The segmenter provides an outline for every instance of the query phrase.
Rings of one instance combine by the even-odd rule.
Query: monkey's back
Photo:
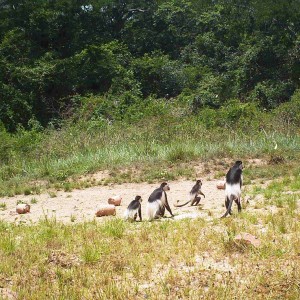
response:
[[[242,170],[239,168],[235,166],[234,166],[227,172],[226,177],[226,184],[235,184],[240,183],[242,174]]]
[[[133,202],[132,200],[128,206],[128,209],[133,210],[134,210],[138,209],[140,205],[140,201],[138,200],[133,200]]]
[[[190,193],[190,195],[194,195],[199,192],[201,186],[199,184],[195,184],[191,190]]]
[[[151,203],[161,199],[163,195],[163,192],[161,188],[158,188],[154,190],[149,197],[148,202],[150,202]]]

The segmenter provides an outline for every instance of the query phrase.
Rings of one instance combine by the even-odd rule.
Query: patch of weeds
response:
[[[57,196],[57,194],[55,192],[51,191],[48,192],[48,193],[51,199],[52,198],[58,197]]]
[[[7,208],[7,204],[3,202],[4,203],[0,203],[0,209],[2,210],[6,210]]]
[[[215,172],[215,173],[213,177],[215,179],[224,179],[225,175],[225,172],[223,171],[219,171]]]
[[[174,163],[175,162],[182,161],[186,162],[185,161],[191,160],[196,158],[196,155],[194,151],[185,149],[183,147],[177,146],[172,148],[171,148],[169,152],[167,154],[167,160]]]
[[[285,163],[286,160],[285,157],[279,154],[271,154],[269,160],[268,159],[268,164],[272,165],[276,165]]]
[[[63,184],[64,191],[67,192],[71,192],[72,190],[72,188],[71,183],[67,182]]]
[[[252,193],[256,195],[259,194],[261,194],[262,193],[264,189],[260,186],[255,185],[252,190]]]
[[[83,250],[81,256],[84,262],[89,264],[90,263],[95,263],[99,261],[101,257],[101,253],[98,248],[94,245],[89,244],[85,244],[83,248]]]
[[[265,204],[264,203],[260,201],[256,201],[254,207],[254,209],[261,209],[265,207]]]
[[[122,238],[124,234],[125,230],[125,224],[123,220],[119,219],[113,219],[108,221],[107,221],[102,225],[100,230],[105,234],[108,236],[116,238]]]
[[[279,208],[283,208],[284,206],[284,201],[282,197],[276,197],[274,201],[275,205]]]
[[[169,180],[173,180],[177,177],[176,176],[173,171],[172,171],[165,169],[160,169],[159,167],[157,168],[153,168],[148,171],[143,177],[142,175],[143,181],[151,182],[159,180],[165,181]]]
[[[266,190],[265,190],[263,194],[265,199],[268,200],[270,200],[271,199],[273,195],[273,191],[272,191],[268,189]]]
[[[286,218],[280,213],[276,213],[278,214],[269,215],[267,218],[267,222],[272,226],[273,230],[275,230],[282,234],[283,234],[287,233],[288,229],[288,225],[286,221]]]
[[[259,220],[257,216],[257,214],[255,214],[243,212],[241,216],[244,219],[248,221],[249,221],[250,224],[258,224]]]
[[[28,188],[25,188],[24,191],[24,195],[31,195],[32,194],[32,190]]]
[[[30,201],[31,204],[37,204],[38,202],[36,198],[32,198]]]
[[[297,206],[298,199],[296,195],[288,195],[285,199],[286,202],[288,207],[288,209],[291,213],[293,210],[293,212],[297,209],[298,205]]]
[[[292,191],[296,191],[300,190],[300,176],[296,176],[292,182],[290,184],[290,188]]]
[[[3,254],[9,255],[13,255],[16,250],[16,243],[13,237],[14,236],[8,235],[3,236],[5,237],[1,237],[0,242],[0,249],[5,253]]]

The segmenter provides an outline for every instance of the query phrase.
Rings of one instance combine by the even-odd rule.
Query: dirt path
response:
[[[123,200],[121,206],[116,207],[117,212],[117,216],[122,217],[124,212],[128,205],[135,195],[141,195],[143,199],[142,208],[142,213],[145,220],[146,218],[146,202],[151,192],[161,184],[159,183],[155,184],[139,183],[129,183],[127,184],[108,186],[98,186],[89,188],[82,190],[74,190],[71,192],[64,192],[60,191],[56,192],[56,198],[48,194],[8,197],[0,198],[0,203],[6,203],[6,209],[0,212],[0,220],[19,223],[34,223],[46,217],[53,218],[64,223],[90,221],[94,219],[97,207],[101,204],[107,204],[107,199],[114,195],[121,195]],[[176,208],[172,205],[180,199],[181,203],[188,200],[187,196],[189,191],[194,184],[194,181],[187,181],[179,180],[177,181],[168,181],[171,189],[168,194],[169,203],[171,207],[176,219],[187,217],[191,218],[201,216],[209,219],[213,217],[221,216],[224,211],[223,202],[224,204],[224,190],[219,190],[216,188],[217,180],[208,181],[204,180],[202,190],[207,198],[202,198],[199,207],[191,207],[187,206],[180,208]],[[16,203],[20,200],[31,205],[31,212],[25,215],[18,215],[15,211]],[[32,198],[36,199],[37,203],[31,203]],[[107,219],[107,217],[103,217],[96,220],[102,220]],[[166,210],[166,216],[170,215]]]

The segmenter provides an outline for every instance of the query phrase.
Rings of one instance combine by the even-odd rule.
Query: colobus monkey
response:
[[[189,203],[191,203],[191,206],[196,205],[194,206],[198,205],[202,197],[198,196],[199,194],[204,196],[205,199],[205,196],[201,190],[202,185],[202,181],[201,180],[197,180],[195,185],[193,187],[189,193],[189,201],[188,201],[185,203],[180,205],[178,204],[173,205],[176,207],[182,207],[188,204]]]
[[[233,167],[230,168],[226,175],[225,194],[225,199],[226,213],[221,217],[223,218],[227,216],[229,213],[231,216],[232,212],[231,209],[233,201],[237,204],[238,210],[239,213],[242,209],[241,204],[241,199],[240,201],[241,194],[242,180],[243,180],[242,176],[242,172],[243,166],[242,161],[236,161]]]
[[[142,200],[141,196],[136,196],[134,200],[132,201],[131,201],[124,214],[124,218],[125,220],[129,220],[136,221],[137,217],[137,213],[139,216],[140,221],[142,221],[141,208],[141,204]]]
[[[170,189],[169,185],[165,182],[163,182],[160,186],[160,187],[154,190],[149,197],[147,205],[147,212],[149,220],[152,220],[156,218],[163,217],[165,213],[165,208],[168,210],[172,217],[174,216],[168,203],[166,191],[169,191]]]

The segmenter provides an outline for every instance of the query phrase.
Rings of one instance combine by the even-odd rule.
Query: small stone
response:
[[[98,207],[96,214],[97,217],[107,216],[112,215],[116,215],[116,212],[115,205],[111,205],[109,204],[107,205],[102,205]]]
[[[123,198],[119,195],[115,195],[117,196],[110,197],[108,200],[108,204],[111,204],[116,206],[120,206],[122,199]]]
[[[259,239],[255,236],[252,235],[248,233],[243,233],[239,234],[233,239],[237,241],[242,241],[252,245],[255,247],[259,247],[261,243]]]
[[[21,203],[17,205],[16,208],[16,212],[19,214],[25,214],[30,212],[30,205],[22,203]]]
[[[219,189],[225,189],[225,182],[223,181],[219,181],[221,182],[218,182],[216,186],[218,190]]]

